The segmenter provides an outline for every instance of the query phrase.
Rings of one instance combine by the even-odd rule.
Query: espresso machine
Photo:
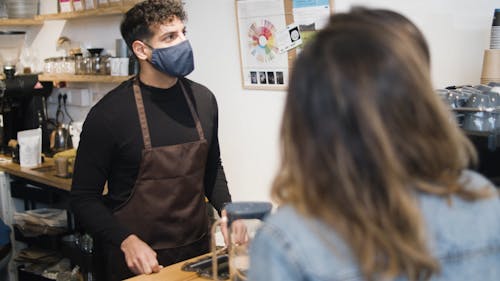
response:
[[[0,31],[0,62],[2,66],[4,76],[0,83],[0,153],[10,154],[12,148],[8,146],[9,140],[16,139],[19,131],[38,128],[42,128],[42,151],[49,151],[49,135],[54,126],[49,121],[47,117],[46,98],[51,94],[53,87],[52,82],[39,82],[37,74],[16,75],[16,64],[18,63],[20,54],[23,47],[26,35],[24,31]]]
[[[500,87],[500,83],[490,82],[491,83],[472,86],[468,85],[464,86],[450,86],[445,89],[436,90],[442,99],[450,106],[458,124],[474,146],[479,158],[479,162],[477,167],[470,167],[475,169],[485,176],[498,187],[500,187]]]

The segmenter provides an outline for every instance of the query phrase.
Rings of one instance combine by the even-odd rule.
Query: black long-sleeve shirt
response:
[[[125,225],[120,225],[112,215],[112,210],[128,199],[137,178],[142,150],[144,146],[132,85],[134,81],[130,80],[123,83],[103,97],[90,111],[84,123],[76,158],[71,195],[71,208],[77,219],[87,231],[117,246],[131,233]],[[156,88],[140,83],[152,145],[154,147],[190,142],[199,139],[188,105],[178,83],[168,89]],[[223,204],[231,200],[221,162],[218,138],[218,110],[215,97],[206,87],[187,79],[183,79],[185,87],[199,117],[209,148],[204,179],[205,195],[213,206],[220,212]],[[108,188],[108,195],[102,195],[106,181]]]

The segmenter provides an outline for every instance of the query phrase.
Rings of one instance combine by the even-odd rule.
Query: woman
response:
[[[332,16],[329,23],[297,58],[291,77],[281,129],[282,155],[281,167],[273,185],[272,196],[280,206],[276,213],[269,217],[252,242],[249,280],[478,280],[487,281],[500,280],[500,203],[496,189],[482,176],[466,169],[477,160],[472,145],[451,120],[449,113],[433,90],[429,73],[429,54],[426,46],[419,43],[418,36],[382,18],[388,11],[356,9],[351,12]]]

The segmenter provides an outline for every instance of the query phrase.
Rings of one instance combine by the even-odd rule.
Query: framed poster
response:
[[[295,57],[303,45],[313,36],[315,32],[323,27],[327,22],[333,6],[333,0],[236,0],[236,13],[238,28],[238,34],[242,80],[243,88],[250,89],[277,90],[283,90],[287,88],[289,73]]]

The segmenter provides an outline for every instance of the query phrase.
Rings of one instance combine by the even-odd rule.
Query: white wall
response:
[[[241,86],[240,67],[235,15],[234,0],[217,0],[211,1],[185,0],[188,13],[187,34],[193,45],[196,63],[196,69],[189,77],[208,86],[216,94],[219,105],[220,139],[223,162],[234,200],[267,200],[271,182],[277,168],[279,155],[278,134],[285,93],[281,92],[243,90]],[[494,8],[500,8],[500,1],[496,0],[442,0],[438,1],[426,0],[417,1],[375,0],[358,1],[352,0],[335,0],[335,12],[346,11],[352,5],[366,5],[376,7],[390,8],[403,13],[411,19],[420,27],[427,38],[431,49],[433,78],[436,88],[454,84],[478,84],[480,76],[483,52],[488,46],[491,22]],[[97,46],[102,46],[110,50],[114,50],[114,39],[119,38],[118,26],[120,17],[110,17],[67,22],[61,21],[47,22],[36,35],[32,45],[47,57],[56,54],[55,42],[60,35],[65,35],[75,40],[93,42]],[[102,95],[112,86],[108,85],[92,85],[93,89]],[[82,119],[88,109],[72,109]]]
[[[385,0],[337,0],[335,6],[336,11],[347,11],[351,5],[361,5],[392,9],[400,12],[410,18],[422,30],[428,41],[431,50],[433,79],[436,87],[444,87],[449,85],[466,84],[478,84],[480,80],[482,61],[484,49],[489,48],[489,39],[494,9],[500,7],[500,0],[479,0],[475,1],[459,0],[431,0],[409,1]]]
[[[230,0],[216,1],[187,1],[188,20],[187,24],[188,36],[192,42],[196,63],[196,70],[190,77],[195,80],[203,83],[213,91],[217,97],[219,106],[220,139],[223,163],[229,182],[233,200],[266,200],[269,188],[278,163],[278,131],[284,99],[284,92],[257,91],[243,90],[241,86],[239,55],[234,2]]]
[[[220,108],[220,132],[222,155],[234,200],[268,199],[269,188],[278,165],[279,149],[278,142],[279,128],[284,100],[284,92],[254,91],[242,90],[240,75],[234,0],[201,1],[187,0],[188,19],[188,35],[195,49],[197,70],[190,77],[207,85],[217,96]],[[428,0],[414,1],[380,0],[359,1],[351,0],[335,0],[335,12],[347,11],[352,5],[364,5],[393,9],[401,12],[415,22],[427,37],[431,49],[433,78],[437,87],[458,84],[478,84],[480,78],[483,50],[489,46],[489,35],[494,7],[500,7],[500,1],[486,0],[475,1],[459,0],[444,0],[438,1]]]

